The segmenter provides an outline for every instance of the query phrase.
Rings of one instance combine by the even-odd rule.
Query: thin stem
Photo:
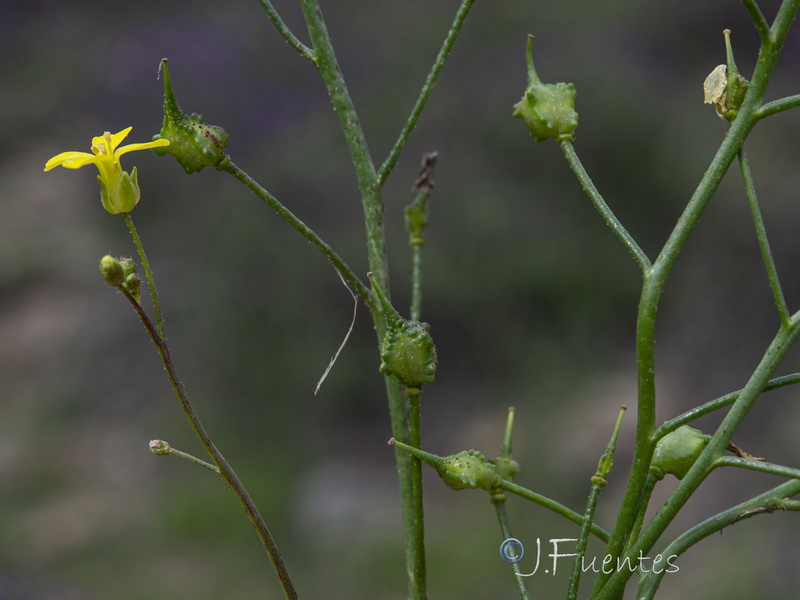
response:
[[[499,494],[492,497],[498,519],[503,537],[503,541],[512,538],[506,507],[505,494]],[[525,579],[520,566],[519,561],[511,563],[515,578],[519,594],[522,600],[531,600],[530,596],[525,583]]]
[[[440,71],[452,48],[458,36],[462,26],[475,0],[462,0],[454,20],[421,90],[417,100],[398,138],[378,171],[376,184],[381,187],[397,162],[398,158],[417,122],[424,108],[438,77]]]
[[[800,510],[800,503],[784,499],[800,493],[800,480],[793,480],[784,483],[758,496],[715,515],[688,530],[669,544],[661,554],[666,557],[677,558],[697,543],[715,533],[733,524],[760,514],[766,514],[781,510]],[[638,600],[652,600],[665,573],[666,569],[659,572],[652,571],[643,577],[639,587]]]
[[[613,212],[608,206],[588,175],[576,153],[573,144],[568,140],[562,140],[560,146],[566,159],[584,190],[606,223],[612,230],[618,239],[624,244],[639,266],[643,273],[647,273],[651,266],[651,262],[630,234],[624,227]]]
[[[340,68],[317,0],[299,0],[305,18],[318,69],[340,123],[354,165],[362,201],[367,241],[367,255],[369,267],[379,286],[389,297],[390,291],[383,219],[384,210],[381,189],[373,161],[356,111]],[[414,525],[417,521],[413,487],[412,465],[411,456],[396,447],[395,452],[401,503],[401,510],[406,536],[407,557],[411,556],[413,548],[419,547],[423,541],[414,537],[422,528],[421,517],[419,528]],[[388,375],[385,379],[393,437],[404,442],[410,441],[406,419],[407,415],[406,399],[399,381],[394,377]],[[379,342],[383,340],[386,324],[379,303],[370,301],[369,305]],[[416,572],[417,564],[407,563],[409,590],[419,589],[419,582],[424,581],[425,573]]]
[[[567,600],[577,600],[581,576],[583,572],[582,566],[590,532],[590,527],[594,520],[594,516],[597,504],[601,491],[607,484],[607,478],[613,465],[613,457],[620,428],[627,407],[623,405],[620,410],[615,426],[608,444],[598,463],[598,467],[595,474],[591,479],[592,484],[576,549],[572,572],[569,583]]]
[[[756,111],[756,115],[759,119],[800,106],[800,94],[765,103]]]
[[[272,4],[270,0],[259,0],[259,2],[269,18],[282,36],[299,54],[311,62],[316,64],[316,58],[313,51],[300,41],[292,32],[284,22]]]
[[[759,206],[751,171],[745,150],[742,148],[739,153],[739,161],[743,179],[758,242],[776,307],[778,311],[781,324],[786,325],[791,317],[781,286],[775,263],[771,251],[762,215]]]
[[[713,467],[736,467],[761,472],[768,473],[792,479],[800,479],[800,469],[792,468],[763,461],[745,458],[728,456],[723,456],[714,461]]]
[[[222,475],[218,467],[183,451],[178,450],[170,446],[168,443],[161,440],[152,440],[149,444],[150,449],[154,454],[162,456],[168,455],[178,457],[198,465],[213,472],[218,475]]]
[[[307,226],[271,194],[231,161],[227,161],[221,169],[232,175],[242,183],[286,221],[325,255],[348,283],[352,285],[356,292],[372,310],[373,307],[373,298],[369,291],[364,284],[340,256],[312,230]]]
[[[507,480],[501,480],[497,487],[526,499],[534,502],[560,515],[577,524],[582,525],[584,522],[584,516],[549,498]],[[609,533],[597,525],[593,523],[590,528],[591,533],[602,541],[607,542],[609,539]]]
[[[146,277],[151,296],[153,306],[156,317],[156,327],[158,335],[163,339],[165,338],[163,317],[153,276],[141,239],[136,229],[129,213],[124,213],[124,218],[127,226],[131,234],[137,249]]]
[[[655,443],[663,437],[682,426],[719,409],[732,404],[737,400],[743,390],[737,390],[688,411],[674,418],[664,422],[653,434],[652,438]],[[772,379],[769,381],[762,391],[765,392],[800,383],[800,373],[792,374]]]
[[[315,55],[317,59],[315,63],[325,85],[334,109],[339,119],[354,166],[362,199],[367,237],[368,262],[370,270],[385,293],[389,296],[388,273],[388,264],[385,252],[385,239],[383,223],[383,205],[374,165],[360,121],[340,68],[317,0],[299,0],[304,15]],[[381,338],[383,334],[383,324],[376,319],[376,327]],[[381,312],[376,306],[372,310],[374,318]]]
[[[127,290],[120,286],[119,291],[123,293],[133,307],[156,347],[174,392],[196,435],[219,470],[221,475],[247,515],[269,557],[287,600],[297,600],[297,595],[280,551],[258,509],[241,481],[222,453],[218,450],[203,426],[189,399],[184,386],[179,378],[171,356],[168,344],[158,332],[146,312]]]
[[[626,546],[625,553],[629,551],[640,535],[646,514],[655,486],[659,480],[659,476],[652,471],[648,474],[641,496],[637,514],[632,526]]]
[[[425,243],[425,232],[428,222],[428,201],[434,185],[433,173],[438,157],[438,152],[424,153],[418,176],[412,187],[412,191],[416,192],[415,199],[405,208],[405,223],[408,236],[408,242],[412,250],[412,288],[410,314],[410,319],[418,322],[421,318],[423,264],[423,247]]]
[[[422,468],[420,459],[411,455],[411,479],[414,510],[413,517],[407,536],[413,543],[406,546],[407,564],[414,566],[410,574],[411,598],[426,598],[426,566],[424,536],[424,526]],[[421,390],[416,388],[406,388],[408,407],[409,445],[421,450],[420,404]]]
[[[757,4],[756,0],[742,0],[753,21],[755,27],[761,39],[762,45],[769,41],[770,34],[769,25]]]

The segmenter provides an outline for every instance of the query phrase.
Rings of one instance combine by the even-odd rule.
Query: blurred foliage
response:
[[[100,256],[135,252],[122,221],[103,212],[94,174],[61,170],[42,174],[45,160],[66,149],[87,149],[91,136],[133,125],[131,141],[146,141],[160,128],[162,89],[155,70],[166,56],[181,107],[227,129],[230,156],[342,254],[359,274],[366,271],[360,200],[337,122],[315,71],[277,35],[255,0],[233,3],[103,3],[6,0],[0,22],[0,117],[5,138],[0,158],[0,600],[133,600],[147,596],[232,600],[278,596],[277,585],[252,531],[221,483],[187,463],[150,455],[146,442],[159,437],[188,452],[199,452],[136,316],[96,275]],[[437,150],[440,157],[427,237],[423,319],[432,325],[440,360],[436,382],[425,389],[422,444],[440,455],[474,447],[494,457],[499,447],[507,405],[517,406],[516,457],[524,466],[517,481],[579,509],[621,403],[635,405],[633,334],[639,279],[634,263],[596,215],[553,144],[535,144],[510,109],[525,87],[525,35],[533,32],[537,70],[544,81],[572,81],[578,90],[576,148],[611,206],[651,257],[659,249],[722,138],[725,126],[702,101],[702,80],[724,57],[722,29],[731,28],[738,66],[746,76],[756,60],[757,37],[742,6],[728,2],[477,2],[385,193],[386,219],[395,305],[408,305],[410,261],[401,216],[423,152]],[[281,546],[302,598],[393,600],[405,597],[399,516],[388,420],[374,332],[362,306],[351,341],[317,397],[311,391],[350,323],[351,299],[324,258],[233,180],[212,170],[187,177],[173,159],[135,154],[143,197],[134,215],[155,270],[177,366],[210,432],[253,492]],[[778,325],[738,176],[730,173],[674,271],[662,304],[658,343],[660,418],[741,387]],[[323,2],[330,32],[377,162],[383,159],[408,114],[458,2]],[[665,600],[695,594],[699,585],[729,599],[793,596],[798,588],[796,515],[778,514],[745,522],[695,548],[662,586]],[[485,494],[452,491],[425,473],[431,598],[470,600],[513,596],[513,580],[497,553],[500,534]],[[767,119],[752,135],[747,146],[789,306],[800,300],[796,150],[797,111]],[[754,410],[736,442],[768,460],[797,465],[797,392],[771,392]],[[775,483],[765,475],[726,472],[711,476],[668,535]],[[512,527],[522,541],[570,536],[577,530],[540,509],[511,500]],[[597,517],[608,526],[623,490],[635,414],[629,414]],[[795,92],[798,35],[790,38],[768,99]],[[542,575],[530,581],[535,596],[556,597],[567,584]],[[275,4],[303,40],[300,13],[292,0]],[[709,416],[697,425],[711,432],[719,417]],[[795,352],[783,371],[798,370]],[[778,3],[762,3],[770,18]]]

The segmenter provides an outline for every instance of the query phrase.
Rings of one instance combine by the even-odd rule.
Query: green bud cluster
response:
[[[537,143],[550,138],[572,139],[572,134],[578,126],[578,115],[574,108],[576,97],[576,91],[573,84],[569,83],[543,84],[539,79],[535,70],[531,52],[532,36],[528,36],[527,49],[528,77],[528,86],[522,98],[514,107],[513,116],[523,119],[529,127],[532,135]]]
[[[650,468],[662,479],[666,474],[672,474],[679,480],[683,478],[698,458],[712,436],[706,434],[694,428],[684,425],[660,439],[656,446]]]
[[[182,112],[175,97],[170,80],[167,59],[162,59],[161,68],[164,81],[164,118],[161,131],[153,139],[169,139],[170,145],[152,149],[160,156],[171,153],[188,174],[197,172],[206,167],[218,167],[228,159],[225,150],[229,135],[223,128],[206,124],[202,116],[195,113],[188,116]]]
[[[426,323],[405,320],[391,305],[370,274],[373,288],[384,310],[387,329],[382,342],[380,372],[395,376],[408,388],[420,389],[426,384],[434,381],[437,363],[437,353],[435,345],[428,331],[429,327]]]
[[[123,287],[139,304],[141,295],[141,280],[138,275],[136,266],[134,262],[131,258],[125,258],[117,259],[107,254],[101,259],[99,267],[101,278],[113,287],[118,288]]]

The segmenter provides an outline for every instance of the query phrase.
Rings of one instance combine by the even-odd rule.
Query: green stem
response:
[[[411,543],[406,546],[407,564],[413,565],[410,575],[411,598],[426,598],[426,562],[425,555],[422,469],[421,462],[419,458],[409,455],[411,460],[411,482],[413,509],[413,520],[410,525],[412,530],[408,532]],[[409,445],[416,448],[421,449],[420,405],[421,390],[417,388],[406,388],[408,410]]]
[[[584,521],[584,516],[549,498],[507,480],[502,480],[496,488],[504,490],[536,503],[558,514],[579,525],[583,525]],[[591,524],[590,530],[592,534],[602,541],[607,542],[609,539],[609,533],[595,524]]]
[[[705,478],[726,449],[732,437],[755,402],[772,374],[777,368],[800,334],[800,314],[795,314],[791,320],[791,325],[779,331],[746,385],[711,439],[691,468],[645,530],[638,541],[626,555],[633,560],[637,559],[640,552],[647,553],[655,544],[661,535]],[[593,600],[613,600],[621,593],[631,574],[623,571],[618,571],[606,579],[606,585],[592,596]]]
[[[593,522],[596,508],[600,493],[607,484],[607,478],[613,465],[613,457],[620,428],[627,407],[623,405],[620,410],[615,426],[608,444],[598,463],[598,467],[595,474],[591,479],[592,484],[576,549],[576,554],[568,590],[567,600],[577,600],[581,576],[583,572],[582,566],[590,532],[590,526]]]
[[[761,39],[762,44],[766,43],[769,39],[770,35],[769,26],[763,14],[757,4],[755,0],[743,0],[743,2],[750,15],[756,29]]]
[[[354,165],[362,200],[367,241],[367,255],[369,267],[379,286],[389,296],[390,292],[383,220],[384,211],[381,188],[359,119],[342,74],[317,0],[300,0],[316,60],[317,67],[339,120]],[[413,554],[413,548],[421,547],[422,539],[417,535],[422,528],[422,518],[418,527],[415,507],[411,456],[396,447],[395,454],[407,552],[407,558]],[[385,377],[393,436],[400,441],[410,441],[407,422],[406,399],[401,386],[396,377]],[[424,587],[425,573],[418,571],[419,563],[406,563],[410,592]],[[383,340],[386,326],[379,302],[369,303],[379,343]],[[412,596],[412,600],[424,600],[424,597]]]
[[[593,183],[577,155],[571,141],[564,139],[559,143],[566,159],[584,190],[606,223],[625,246],[636,261],[643,273],[647,273],[652,266],[648,258],[630,234],[624,227],[607,204]]]
[[[506,507],[505,494],[499,494],[492,497],[498,519],[503,537],[503,541],[512,538]],[[530,596],[525,583],[525,579],[520,566],[519,561],[511,564],[515,577],[519,594],[522,600],[531,600]]]
[[[462,26],[475,0],[462,0],[454,20],[421,90],[417,100],[398,138],[378,171],[377,178],[377,185],[382,186],[397,162],[398,158],[417,122],[424,108],[438,77],[439,73],[451,50],[458,36]]]
[[[370,309],[374,310],[374,301],[368,289],[342,258],[311,229],[307,226],[265,189],[249,176],[234,163],[229,160],[220,169],[229,173],[242,183],[271,208],[325,255],[348,283],[353,286],[356,292],[364,301]]]
[[[793,96],[787,97],[767,103],[763,104],[756,114],[759,119],[769,116],[800,106],[800,95],[795,95]]]
[[[736,467],[761,472],[768,473],[792,479],[800,479],[800,469],[792,468],[763,461],[745,458],[728,456],[721,456],[713,464],[713,468],[722,467]]]
[[[645,275],[637,326],[638,416],[634,456],[626,490],[607,552],[611,556],[619,556],[625,545],[637,511],[654,447],[652,435],[655,430],[655,368],[654,355],[656,314],[661,291],[674,263],[757,119],[756,112],[762,101],[782,47],[800,0],[784,0],[770,32],[769,42],[762,45],[751,84],[738,115],[650,271]],[[613,600],[621,591],[631,574],[619,571],[611,575],[600,572],[595,582],[592,595],[593,600]],[[685,478],[671,497],[675,499],[668,512],[661,515],[669,522],[688,497],[683,494],[693,492],[706,474],[699,469],[692,480]],[[771,372],[764,367],[767,377],[762,379],[762,371],[751,379],[758,388],[749,390],[747,398],[742,394],[734,406],[750,406],[764,386]],[[648,528],[652,536],[661,535],[661,521],[654,520]],[[655,538],[647,537],[647,530],[638,547],[645,548],[647,543],[655,543]],[[720,431],[714,439],[718,440],[727,435]],[[736,411],[737,418],[743,418],[744,414]],[[717,448],[718,441],[706,448]],[[739,404],[744,399],[751,404]]]
[[[800,480],[794,480],[782,484],[752,499],[719,513],[686,531],[667,546],[661,554],[666,557],[678,557],[697,543],[715,533],[733,524],[760,514],[772,513],[777,510],[800,510],[800,504],[785,499],[800,493]],[[653,571],[642,578],[637,596],[637,600],[652,600],[666,571],[662,570],[659,574]]]
[[[652,438],[653,442],[657,442],[661,438],[682,426],[719,409],[732,404],[737,400],[743,390],[737,390],[688,411],[678,416],[663,423],[653,434]],[[772,379],[771,379],[763,389],[764,392],[781,388],[790,385],[800,383],[800,372]]]
[[[153,276],[143,245],[129,213],[124,213],[124,218],[127,226],[132,236],[138,252],[146,277],[151,296],[153,306],[156,317],[156,326],[157,332],[161,339],[165,339],[164,326],[163,317]]]
[[[178,457],[198,465],[213,472],[218,475],[222,475],[218,467],[183,451],[178,450],[172,447],[166,442],[159,440],[152,440],[149,445],[151,452],[157,455],[168,455]]]
[[[269,18],[278,31],[291,46],[302,56],[316,65],[316,58],[313,51],[300,41],[291,31],[286,25],[272,4],[270,0],[259,0],[259,2]]]
[[[362,200],[367,236],[368,264],[380,286],[389,297],[388,272],[388,264],[385,252],[385,239],[383,223],[383,203],[374,165],[359,119],[342,74],[317,0],[299,0],[303,12],[316,58],[316,64],[342,128],[346,143],[354,165]],[[380,311],[375,306],[372,310],[380,339],[383,333],[383,323],[376,318]]]
[[[158,332],[146,312],[127,290],[120,286],[119,291],[123,293],[133,307],[156,347],[174,392],[196,435],[218,469],[221,475],[247,515],[269,557],[285,596],[287,600],[297,600],[297,595],[281,553],[271,534],[267,525],[240,479],[228,462],[212,441],[189,400],[184,386],[179,378],[171,356],[168,344]]]
[[[655,486],[659,480],[659,476],[650,470],[646,479],[645,485],[642,491],[637,514],[630,532],[626,546],[625,552],[626,555],[638,538],[641,532],[646,514]]]
[[[769,283],[778,312],[781,324],[786,326],[791,316],[781,286],[777,270],[771,251],[763,219],[761,213],[749,164],[745,150],[742,148],[739,153],[739,162],[756,234],[763,261],[766,269]]]

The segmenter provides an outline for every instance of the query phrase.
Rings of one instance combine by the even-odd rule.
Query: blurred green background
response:
[[[89,151],[90,137],[134,125],[129,141],[146,141],[160,129],[162,88],[155,71],[166,56],[181,107],[228,129],[230,156],[329,242],[359,274],[367,272],[360,200],[337,121],[315,70],[283,41],[254,0],[222,3],[4,0],[0,20],[0,481],[0,600],[131,600],[146,597],[243,600],[280,597],[274,576],[238,504],[219,481],[187,462],[150,455],[146,442],[159,437],[188,452],[201,453],[171,392],[156,354],[129,306],[96,276],[100,256],[135,252],[122,219],[103,212],[93,169],[41,171],[47,158],[66,150]],[[442,455],[473,447],[493,457],[498,451],[508,406],[517,406],[515,454],[524,467],[517,481],[582,511],[588,486],[621,404],[635,405],[634,325],[640,278],[634,263],[595,213],[553,143],[536,144],[510,110],[525,89],[525,39],[533,32],[536,66],[543,81],[573,81],[578,91],[576,148],[610,205],[652,258],[656,255],[725,133],[724,125],[702,101],[702,80],[724,57],[722,29],[731,28],[739,69],[752,72],[758,39],[739,2],[477,1],[423,115],[385,191],[386,222],[395,304],[408,306],[410,259],[401,216],[423,152],[440,152],[426,248],[424,312],[440,351],[437,378],[423,397],[423,446]],[[232,178],[209,169],[188,178],[174,160],[139,152],[122,159],[127,169],[137,164],[144,198],[133,214],[155,270],[176,364],[208,429],[256,498],[286,558],[301,598],[397,600],[405,597],[403,550],[388,416],[372,326],[362,306],[351,340],[316,398],[312,389],[348,328],[353,303],[326,260]],[[731,171],[682,255],[663,296],[658,333],[659,417],[663,419],[742,386],[778,326],[737,171]],[[376,162],[381,162],[397,136],[459,4],[455,0],[339,1],[321,4]],[[701,543],[678,561],[679,572],[664,578],[661,598],[794,598],[800,588],[799,517],[782,513],[749,520]],[[515,598],[514,583],[498,552],[501,535],[484,492],[452,492],[426,470],[425,501],[431,600]],[[800,303],[798,116],[796,111],[767,119],[752,134],[747,146],[789,306]],[[800,465],[798,392],[788,388],[763,397],[734,441],[754,454],[791,466]],[[667,533],[674,537],[685,528],[778,482],[770,475],[715,472]],[[528,547],[577,534],[574,525],[513,497],[509,502],[514,532]],[[628,411],[616,464],[597,513],[601,524],[611,526],[629,465],[635,410]],[[800,42],[791,34],[767,99],[797,93]],[[563,598],[567,579],[537,574],[528,581],[534,598]],[[274,2],[299,37],[307,40],[295,1]],[[676,484],[671,478],[657,486],[655,508]],[[800,354],[793,352],[780,372],[797,371]],[[711,433],[721,417],[712,415],[697,424]],[[778,5],[762,3],[770,19]]]

